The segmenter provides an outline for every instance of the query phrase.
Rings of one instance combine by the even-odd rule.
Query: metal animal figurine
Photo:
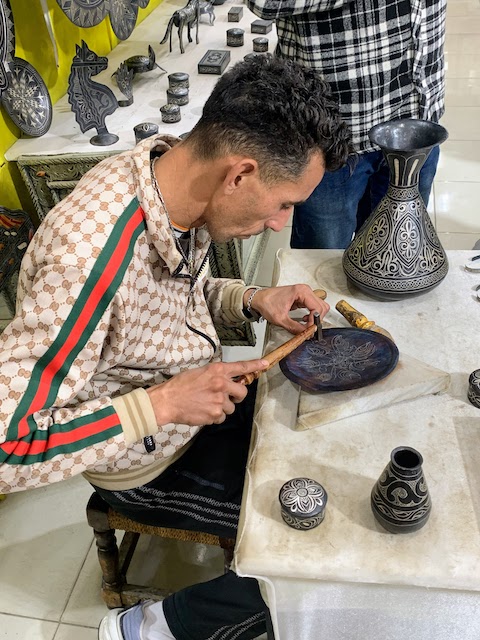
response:
[[[177,26],[181,53],[184,53],[183,38],[183,30],[186,24],[187,30],[188,41],[192,43],[191,32],[192,26],[196,24],[196,43],[199,43],[198,33],[200,13],[200,0],[188,0],[188,3],[183,7],[175,11],[170,18],[164,37],[160,42],[161,45],[166,42],[168,37],[170,37],[170,53],[172,50],[172,32],[173,26]]]
[[[117,109],[118,103],[112,91],[106,86],[92,80],[91,78],[107,68],[108,62],[107,57],[100,57],[90,49],[83,40],[81,47],[76,44],[76,54],[73,59],[71,71],[68,82],[68,99],[82,133],[92,128],[97,128],[97,135],[91,138],[90,142],[95,145],[109,145],[117,142],[119,138],[114,134],[109,133],[105,125],[105,119]]]
[[[125,66],[129,69],[133,70],[134,75],[141,73],[149,72],[155,68],[158,68],[166,74],[166,70],[159,66],[156,62],[156,57],[153,48],[149,44],[148,51],[148,55],[135,55],[128,58],[124,61]]]
[[[127,99],[118,101],[118,105],[121,107],[125,107],[131,105],[133,102],[133,95],[132,84],[134,73],[133,69],[127,68],[126,64],[122,62],[119,67],[115,74],[118,88]]]
[[[213,5],[211,0],[200,0],[199,7],[200,5],[200,16],[207,15],[209,23],[212,27],[216,18]]]

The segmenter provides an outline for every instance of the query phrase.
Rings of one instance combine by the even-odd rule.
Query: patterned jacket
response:
[[[196,235],[194,279],[189,277],[152,178],[150,151],[165,152],[178,140],[166,136],[147,139],[133,150],[103,161],[84,176],[74,191],[48,214],[28,247],[20,275],[16,316],[0,337],[0,493],[42,486],[82,472],[96,485],[111,489],[129,489],[150,481],[182,453],[199,428],[180,424],[157,425],[146,388],[191,367],[198,367],[221,358],[221,350],[213,321],[232,325],[246,321],[241,309],[245,286],[240,281],[208,278],[207,253],[211,240],[206,228],[200,228]],[[156,447],[148,454],[143,438],[152,435]]]
[[[341,114],[351,130],[356,150],[361,153],[375,149],[368,137],[368,132],[375,124],[397,118],[420,118],[437,122],[444,112],[444,100],[445,94],[443,53],[445,36],[446,0],[247,0],[247,6],[261,18],[276,20],[278,39],[276,54],[280,57],[294,60],[303,66],[316,68],[330,84],[333,92],[339,101]]]

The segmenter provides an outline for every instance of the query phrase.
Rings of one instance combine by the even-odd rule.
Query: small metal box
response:
[[[198,74],[212,74],[221,75],[229,63],[231,55],[229,51],[223,50],[208,50],[206,54],[202,58],[198,64]]]
[[[264,34],[269,33],[272,29],[272,21],[267,20],[257,19],[251,23],[251,33]]]
[[[228,12],[228,22],[238,22],[242,19],[243,15],[243,7],[235,6],[230,8]]]

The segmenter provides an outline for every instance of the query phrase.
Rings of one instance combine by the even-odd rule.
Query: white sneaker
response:
[[[117,608],[109,611],[109,612],[102,620],[99,626],[98,635],[98,640],[125,640],[121,630],[120,621],[126,610],[122,608]]]

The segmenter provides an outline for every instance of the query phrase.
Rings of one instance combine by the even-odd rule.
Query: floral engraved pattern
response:
[[[340,335],[336,335],[329,345],[324,341],[312,344],[305,362],[306,366],[312,371],[317,372],[320,379],[325,382],[335,379],[346,380],[360,380],[362,372],[369,368],[376,366],[380,361],[374,357],[377,348],[370,342],[356,346]]]
[[[48,90],[42,78],[32,65],[23,59],[14,57],[10,66],[9,85],[2,95],[2,103],[14,123],[26,134],[32,136],[40,136],[45,134],[50,127],[52,118],[52,104]]]
[[[318,515],[318,513],[324,509],[326,502],[326,494],[322,486],[316,481],[306,478],[295,478],[283,485],[280,495],[280,502],[285,509],[292,514],[302,516]]]
[[[377,381],[388,375],[395,367],[398,361],[398,349],[390,339],[378,333],[355,328],[347,329],[338,328],[323,330],[323,339],[319,341],[315,339],[306,341],[280,362],[280,367],[286,377],[297,383],[305,390],[319,392],[328,392],[359,388]]]
[[[437,285],[446,276],[448,269],[448,261],[418,190],[418,174],[429,153],[411,151],[413,152],[388,152],[386,156],[395,184],[390,183],[387,193],[359,231],[345,252],[343,258],[343,268],[348,278],[359,287],[374,295],[376,293],[381,297],[401,297],[426,291]]]

